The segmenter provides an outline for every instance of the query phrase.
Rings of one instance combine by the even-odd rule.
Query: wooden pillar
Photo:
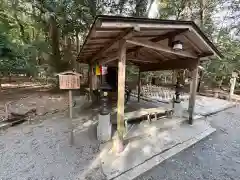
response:
[[[70,136],[70,143],[72,146],[74,142],[74,138],[73,131],[74,130],[72,122],[73,114],[73,107],[71,106],[73,106],[72,91],[73,90],[69,90],[69,111],[70,125],[71,129]]]
[[[199,60],[197,60],[196,64],[193,70],[192,71],[192,80],[190,86],[190,93],[189,104],[188,108],[189,116],[189,124],[192,124],[193,122],[193,116],[195,104],[196,97],[196,93],[198,81],[198,64]]]
[[[176,70],[173,70],[172,73],[172,84],[175,85],[176,83]]]
[[[89,64],[89,87],[90,91],[89,94],[90,92],[89,96],[89,100],[92,100],[93,88],[93,65],[91,64]]]
[[[126,56],[126,42],[127,41],[123,40],[119,42],[119,46],[118,71],[118,91],[117,110],[117,123],[118,139],[119,141],[117,151],[120,152],[123,150],[123,137],[125,129],[124,126],[124,110],[125,84],[125,74]]]
[[[140,98],[141,88],[141,72],[139,68],[138,79],[138,102],[140,102]]]

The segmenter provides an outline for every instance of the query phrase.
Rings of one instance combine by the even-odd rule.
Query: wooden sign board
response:
[[[59,83],[60,89],[70,89],[68,90],[75,89],[80,89],[80,77],[81,75],[77,73],[73,72],[68,72],[70,71],[66,72],[65,72],[58,74],[59,78]]]

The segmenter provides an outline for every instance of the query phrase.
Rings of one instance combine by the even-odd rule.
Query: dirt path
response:
[[[0,119],[3,119],[5,117],[5,113],[6,105],[10,114],[10,112],[20,113],[24,113],[32,109],[36,109],[37,113],[38,116],[42,116],[49,113],[56,113],[65,110],[67,107],[68,102],[66,93],[62,93],[54,94],[50,92],[49,86],[45,86],[29,82],[25,82],[21,84],[13,84],[15,83],[5,85],[5,87],[3,83],[3,87],[1,90],[0,95],[1,93],[0,110]]]

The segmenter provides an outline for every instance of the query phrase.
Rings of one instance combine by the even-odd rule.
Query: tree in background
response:
[[[232,71],[236,70],[239,66],[240,62],[239,55],[239,48],[240,44],[239,37],[240,22],[239,21],[240,9],[238,0],[229,0],[225,1],[221,0],[192,0],[194,1],[186,0],[156,0],[156,4],[158,5],[158,17],[162,19],[190,20],[194,21],[208,37],[210,39],[211,39],[220,50],[225,57],[222,59],[216,59],[211,61],[207,61],[202,64],[206,70],[203,74],[216,83],[222,84],[222,82],[227,83],[231,75]]]
[[[0,45],[1,52],[8,52],[3,54],[0,59],[2,68],[9,69],[9,66],[14,69],[24,69],[30,75],[36,75],[38,67],[47,66],[50,75],[54,73],[78,67],[75,60],[85,37],[96,15],[102,14],[106,14],[128,16],[147,17],[154,1],[153,0],[54,0],[2,0],[0,3]],[[204,65],[207,71],[204,75],[210,77],[216,80],[220,77],[227,79],[232,71],[239,67],[239,40],[240,24],[239,17],[240,13],[239,0],[170,0],[155,0],[158,7],[158,18],[165,19],[194,20],[207,35],[219,48],[225,56],[225,59],[206,62]],[[223,70],[220,73],[219,68]]]
[[[141,16],[147,16],[151,6],[149,4],[148,0],[137,0],[121,1],[117,2],[113,0],[31,0],[15,0],[11,1],[5,0],[0,1],[1,12],[0,10],[1,29],[6,29],[6,37],[14,44],[18,47],[16,53],[20,54],[25,61],[27,66],[35,72],[35,67],[47,64],[50,65],[49,72],[59,72],[68,69],[76,68],[76,63],[75,61],[81,45],[96,15],[101,14],[113,14]],[[150,4],[154,1],[151,0]]]

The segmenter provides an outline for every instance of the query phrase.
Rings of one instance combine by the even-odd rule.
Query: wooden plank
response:
[[[145,112],[146,109],[142,110],[135,111],[129,112],[128,112],[124,114],[124,120],[127,121],[140,118],[148,115],[149,114],[146,110]]]
[[[150,42],[152,41],[147,41],[139,40],[135,38],[133,38],[128,40],[127,39],[127,43],[133,44],[141,46],[148,48],[153,49],[167,53],[168,53],[180,56],[185,57],[196,59],[197,57],[197,56],[189,52],[183,51],[175,51],[171,49],[173,48],[165,47],[164,47],[156,43]]]
[[[96,59],[98,58],[104,53],[111,47],[116,43],[120,41],[120,40],[124,38],[128,38],[132,36],[133,32],[137,29],[135,28],[129,28],[124,31],[120,33],[119,34],[117,37],[111,40],[104,44],[103,48],[101,49],[91,58],[91,62],[92,62]]]
[[[198,60],[192,72],[192,79],[190,87],[191,85],[191,87],[189,102],[188,110],[189,114],[189,124],[192,124],[193,122],[193,117],[195,105],[196,95],[198,80],[198,68],[199,60]]]
[[[138,102],[140,102],[140,98],[141,88],[141,72],[139,68],[138,77]]]
[[[156,107],[158,108],[153,108],[143,109],[150,114],[155,113],[159,114],[163,114],[167,112],[167,111],[171,111],[172,109],[164,107]]]
[[[121,141],[123,140],[124,130],[124,109],[125,85],[125,74],[126,56],[126,42],[125,40],[121,40],[119,43],[119,53],[118,70],[118,93],[117,110],[117,124],[118,136]]]

